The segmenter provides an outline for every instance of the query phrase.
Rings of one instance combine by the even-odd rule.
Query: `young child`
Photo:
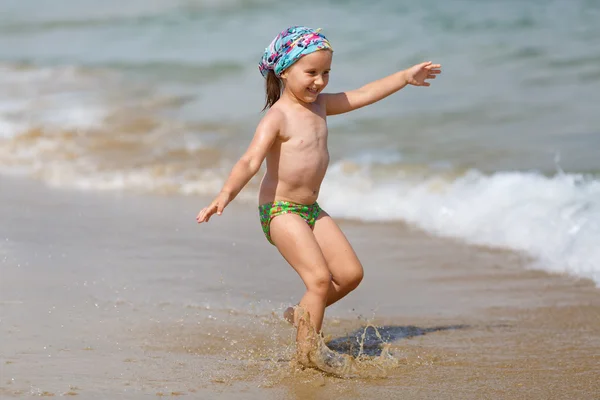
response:
[[[268,109],[260,123],[246,152],[235,165],[221,191],[211,203],[200,211],[197,217],[198,223],[208,222],[213,214],[219,215],[257,172],[265,159],[267,168],[261,183],[259,195],[259,212],[262,228],[267,240],[274,245],[285,259],[299,275],[306,287],[306,291],[299,303],[299,309],[308,314],[308,320],[316,332],[320,331],[326,307],[335,303],[357,287],[363,277],[363,268],[352,247],[336,223],[316,202],[329,162],[327,116],[346,113],[376,102],[409,85],[429,86],[428,79],[434,79],[441,71],[439,63],[425,62],[368,84],[358,89],[340,93],[322,93],[329,81],[333,50],[328,40],[320,31],[300,26],[293,26],[281,32],[266,49],[258,68],[266,80],[266,103],[263,110]],[[307,343],[310,327],[299,323],[299,313],[290,308],[286,310],[285,317],[298,326],[297,343],[299,362],[310,365],[310,347]]]

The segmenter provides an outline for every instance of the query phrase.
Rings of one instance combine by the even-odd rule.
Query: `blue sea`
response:
[[[212,196],[219,190],[235,161],[246,148],[262,115],[265,85],[256,65],[264,49],[278,32],[290,25],[321,27],[335,49],[329,91],[352,89],[427,59],[442,64],[443,73],[427,88],[409,87],[376,104],[329,120],[332,162],[319,201],[335,217],[367,222],[406,223],[427,232],[481,246],[512,250],[530,256],[534,268],[591,279],[600,284],[600,2],[589,0],[423,0],[419,2],[400,0],[331,0],[292,2],[265,0],[53,0],[5,0],[0,3],[0,174],[18,175],[58,187],[73,187],[88,191],[135,191],[151,195]],[[236,200],[255,205],[258,176]]]

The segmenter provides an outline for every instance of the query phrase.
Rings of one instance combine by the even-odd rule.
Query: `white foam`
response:
[[[321,204],[333,214],[342,217],[371,221],[406,221],[434,234],[457,238],[475,244],[521,251],[537,259],[535,267],[554,272],[562,272],[593,279],[600,286],[600,184],[600,180],[578,175],[558,174],[550,178],[534,172],[502,172],[487,176],[475,170],[454,179],[444,178],[440,175],[427,178],[399,175],[394,179],[375,181],[368,166],[349,172],[342,162],[332,166],[321,193]]]
[[[12,66],[0,65],[0,84],[3,88],[0,98],[0,138],[11,138],[19,135],[30,129],[42,127],[49,133],[53,130],[78,129],[90,129],[99,127],[108,114],[108,110],[112,107],[110,101],[105,98],[106,92],[97,88],[113,85],[118,86],[109,80],[107,76],[94,75],[81,72],[72,67],[40,68],[19,68]]]
[[[213,195],[219,191],[224,182],[221,171],[213,170],[198,171],[192,178],[184,175],[175,173],[159,174],[151,167],[138,168],[126,170],[99,171],[92,166],[85,166],[81,164],[73,164],[56,162],[38,166],[34,174],[52,186],[63,187],[71,187],[84,190],[103,191],[129,191]]]
[[[403,159],[402,155],[398,152],[394,150],[384,150],[374,151],[369,151],[361,152],[350,158],[351,162],[366,165],[371,165],[375,164],[388,165],[396,164],[402,161]]]

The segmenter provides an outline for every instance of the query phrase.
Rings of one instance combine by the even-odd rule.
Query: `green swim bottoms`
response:
[[[312,229],[321,211],[320,207],[316,202],[311,205],[299,204],[286,201],[277,201],[270,203],[266,203],[259,206],[260,220],[264,234],[269,242],[273,244],[270,234],[270,223],[273,218],[279,215],[290,213],[297,214],[305,220]]]

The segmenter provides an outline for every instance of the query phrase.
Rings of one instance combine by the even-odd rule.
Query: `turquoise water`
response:
[[[193,121],[241,121],[246,132],[240,132],[240,143],[245,144],[262,101],[262,83],[255,66],[262,50],[281,28],[294,23],[323,27],[336,49],[331,91],[352,88],[423,60],[433,59],[444,65],[444,75],[431,89],[411,88],[374,106],[334,120],[334,140],[355,142],[347,151],[364,148],[374,138],[373,149],[393,149],[418,162],[439,160],[491,170],[534,168],[553,173],[555,154],[560,152],[562,165],[570,170],[589,171],[600,169],[594,149],[600,145],[600,117],[596,111],[600,98],[600,26],[600,6],[594,1],[450,1],[425,1],[418,3],[392,0],[371,2],[335,1],[303,2],[301,6],[290,6],[283,2],[261,1],[164,1],[114,2],[67,1],[5,2],[0,24],[0,58],[5,64],[60,68],[75,65],[91,70],[111,70],[148,87],[152,91],[187,97],[188,105],[179,110],[178,118]]]
[[[443,75],[429,88],[408,88],[377,104],[350,114],[330,119],[332,164],[323,189],[322,202],[336,216],[367,220],[403,220],[431,232],[475,243],[524,251],[539,260],[540,268],[573,273],[600,281],[600,149],[600,3],[591,0],[455,1],[317,1],[291,2],[226,0],[30,1],[4,1],[0,6],[0,165],[0,171],[36,177],[51,184],[95,190],[129,189],[187,194],[211,194],[218,190],[234,161],[249,142],[263,106],[264,88],[256,63],[275,34],[293,23],[323,28],[335,49],[330,91],[350,89],[426,59],[443,64]],[[255,181],[239,200],[255,201]]]

